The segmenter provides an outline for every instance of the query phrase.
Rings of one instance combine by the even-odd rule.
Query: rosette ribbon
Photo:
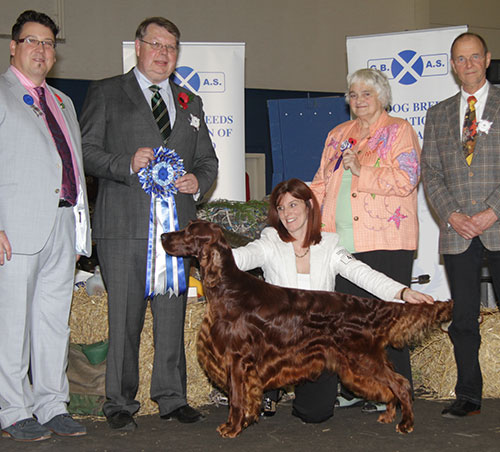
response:
[[[354,138],[350,138],[347,140],[345,140],[341,143],[340,150],[341,153],[336,163],[333,171],[335,172],[339,167],[343,159],[344,151],[348,149],[350,149],[356,144],[356,140]]]
[[[177,296],[187,291],[183,258],[172,256],[164,252],[161,242],[161,233],[179,230],[178,218],[174,196],[177,192],[174,184],[177,179],[185,173],[183,162],[175,151],[162,146],[154,150],[154,158],[147,167],[141,169],[138,173],[139,180],[144,191],[151,196],[151,201],[149,227],[145,298],[168,293]]]

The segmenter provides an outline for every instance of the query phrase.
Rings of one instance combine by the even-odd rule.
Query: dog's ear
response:
[[[200,265],[203,270],[203,285],[208,288],[212,288],[219,284],[221,280],[222,272],[222,258],[220,252],[216,247],[212,246],[205,246],[202,251],[200,261]]]

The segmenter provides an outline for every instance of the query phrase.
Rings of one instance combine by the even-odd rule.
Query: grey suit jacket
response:
[[[500,89],[490,85],[482,120],[493,122],[488,132],[479,132],[476,141],[473,160],[471,166],[467,165],[460,138],[461,126],[459,112],[461,92],[431,108],[427,113],[421,162],[423,182],[426,193],[440,220],[440,232],[439,249],[442,254],[459,254],[469,247],[470,241],[463,238],[452,228],[448,226],[447,221],[452,212],[459,210],[468,215],[472,215],[491,207],[500,219]],[[498,221],[479,238],[487,249],[494,251],[500,250],[500,224]]]
[[[12,70],[7,70],[0,78],[0,230],[5,230],[14,254],[34,254],[40,251],[47,241],[54,225],[58,207],[62,175],[62,166],[60,157],[49,130],[42,116],[38,116],[35,112],[22,98],[28,93]],[[75,208],[80,240],[78,240],[76,253],[90,255],[91,247],[88,208],[81,150],[81,135],[76,115],[71,99],[56,89],[49,87],[47,96],[56,93],[60,96],[65,107],[62,111],[70,136],[79,172],[80,185],[79,190],[79,207]]]
[[[81,121],[84,163],[86,172],[99,178],[99,186],[93,225],[94,238],[120,238],[147,239],[150,205],[150,198],[141,187],[136,174],[130,174],[131,157],[141,147],[160,147],[163,143],[151,110],[140,88],[132,69],[126,74],[94,82],[90,85],[81,115]],[[198,180],[202,197],[216,179],[218,163],[204,119],[201,99],[196,95],[185,110],[181,108],[177,98],[179,93],[187,91],[171,82],[176,108],[176,121],[165,146],[176,151],[183,160],[185,171],[194,174]],[[175,196],[180,228],[184,227],[190,219],[196,218],[195,202],[192,195],[179,193]],[[198,129],[192,125],[191,114],[201,120]]]

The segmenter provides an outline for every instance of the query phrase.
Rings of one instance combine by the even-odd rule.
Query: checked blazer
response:
[[[490,85],[486,104],[481,120],[490,121],[491,125],[488,131],[478,131],[472,163],[468,166],[462,147],[460,132],[460,92],[429,109],[426,118],[423,149],[421,160],[423,182],[426,193],[439,219],[440,229],[439,250],[441,254],[458,254],[463,252],[470,246],[470,240],[463,239],[446,221],[455,210],[468,215],[473,215],[491,207],[500,219],[500,89]],[[485,247],[491,251],[500,251],[500,222],[497,222],[479,237]]]

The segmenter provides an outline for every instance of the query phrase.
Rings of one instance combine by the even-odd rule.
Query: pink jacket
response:
[[[418,243],[417,188],[420,176],[420,147],[416,133],[406,120],[390,116],[384,111],[377,122],[370,129],[370,136],[354,146],[360,153],[361,172],[359,177],[353,175],[351,187],[351,199],[355,252],[362,252],[378,250],[416,250]],[[358,139],[359,126],[358,120],[350,120],[336,127],[328,134],[323,152],[320,166],[313,180],[311,187],[322,209],[323,231],[335,232],[335,217],[337,198],[344,169],[342,163],[333,171],[341,154],[340,147],[350,138]]]

